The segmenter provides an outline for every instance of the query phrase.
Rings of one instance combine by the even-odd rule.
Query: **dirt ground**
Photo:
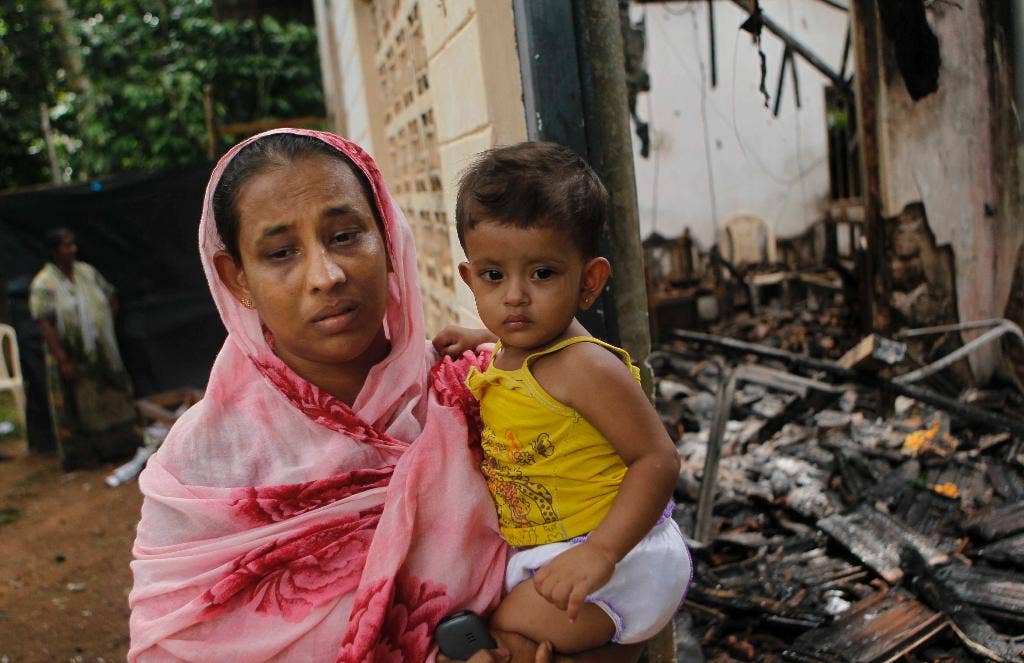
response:
[[[62,473],[57,458],[27,455],[24,441],[17,439],[0,440],[0,663],[73,661],[80,662],[124,661],[128,647],[128,593],[131,587],[130,552],[142,499],[135,481],[110,489],[103,481],[112,468]]]

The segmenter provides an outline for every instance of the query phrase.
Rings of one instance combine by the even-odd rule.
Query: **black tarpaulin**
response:
[[[120,304],[117,327],[122,354],[139,396],[187,386],[204,387],[214,357],[226,335],[208,291],[199,258],[197,234],[205,185],[213,164],[205,164],[191,168],[132,175],[84,185],[42,189],[0,195],[0,277],[6,281],[7,313],[18,334],[29,406],[29,434],[31,447],[44,450],[53,444],[39,426],[48,427],[40,334],[28,316],[27,301],[29,283],[48,257],[43,240],[48,229],[64,226],[75,232],[81,259],[93,265],[117,288]]]

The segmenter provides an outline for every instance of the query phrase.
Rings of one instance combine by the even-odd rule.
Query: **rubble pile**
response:
[[[694,549],[695,577],[677,629],[679,638],[694,637],[707,660],[812,661],[1024,661],[1024,436],[1024,400],[1014,388],[960,393],[949,409],[902,395],[882,369],[843,366],[859,339],[846,333],[840,316],[785,313],[731,322],[723,336],[682,332],[652,355],[658,410],[681,456],[675,517]],[[901,357],[883,342],[875,340],[873,352]],[[693,660],[693,648],[681,655],[679,660]]]

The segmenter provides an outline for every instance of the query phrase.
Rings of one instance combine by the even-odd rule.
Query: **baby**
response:
[[[571,150],[552,143],[529,142],[484,152],[463,175],[457,197],[456,219],[458,236],[469,261],[459,264],[459,274],[473,292],[482,324],[497,337],[492,363],[484,372],[471,371],[466,383],[480,401],[484,474],[497,509],[501,533],[512,547],[505,580],[507,594],[491,618],[492,627],[552,644],[559,653],[575,653],[611,642],[634,643],[649,639],[670,620],[684,596],[691,577],[691,562],[680,532],[669,514],[678,466],[676,451],[639,384],[639,372],[625,351],[590,336],[574,315],[591,306],[610,276],[610,263],[596,254],[608,207],[608,193],[592,169]],[[435,338],[435,346],[450,353],[458,351],[471,332],[450,327]]]

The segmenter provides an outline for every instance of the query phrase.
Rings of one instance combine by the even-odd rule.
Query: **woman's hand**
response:
[[[469,663],[506,663],[511,660],[511,655],[509,651],[504,649],[492,649],[480,650],[468,659],[464,659]],[[440,663],[444,663],[453,662],[457,660],[446,657],[442,654],[438,654],[436,660]]]
[[[477,651],[466,663],[508,663],[513,661],[513,652],[500,645],[497,649],[483,650]],[[554,663],[553,649],[550,643],[546,642],[536,646],[533,658],[534,663]],[[521,655],[525,653],[524,644],[528,647],[533,645],[528,640],[516,634],[505,634],[501,633],[496,635],[500,643],[505,644],[506,638],[510,636],[515,640],[514,644],[517,655],[516,660],[522,660]],[[450,663],[456,660],[447,657],[439,653],[435,659],[440,663]]]
[[[77,370],[75,365],[70,359],[66,351],[61,345],[56,327],[53,320],[43,318],[39,322],[40,329],[45,342],[56,361],[61,375],[64,380],[69,382],[74,380],[77,375]]]
[[[481,344],[497,341],[496,337],[486,329],[474,329],[453,325],[449,325],[440,331],[433,339],[433,344],[436,350],[443,355],[457,357],[467,350],[474,350]]]
[[[565,610],[570,621],[575,620],[587,596],[606,584],[612,577],[615,567],[615,562],[594,544],[587,540],[559,554],[533,576],[534,586],[539,594],[561,610]]]

